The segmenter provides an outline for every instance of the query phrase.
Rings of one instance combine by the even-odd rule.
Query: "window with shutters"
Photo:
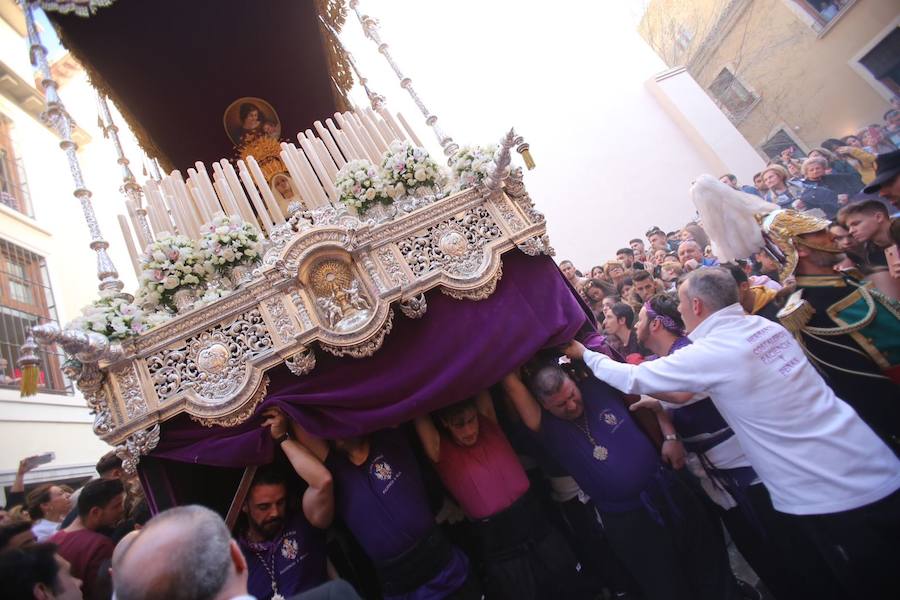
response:
[[[16,155],[11,133],[12,127],[12,121],[0,113],[0,204],[32,218],[33,216],[32,208],[22,162]]]
[[[873,78],[886,86],[895,94],[900,94],[900,27],[895,27],[863,56],[859,59],[859,63],[870,73]]]
[[[725,67],[719,73],[708,88],[716,103],[723,109],[733,122],[741,122],[759,101],[759,97],[740,81],[729,68]]]
[[[0,238],[0,387],[18,387],[21,373],[16,365],[21,346],[25,340],[28,328],[35,325],[57,321],[56,309],[45,260],[36,254]],[[72,385],[62,373],[60,368],[64,357],[57,346],[42,346],[39,353],[41,359],[39,379],[39,392],[68,393],[72,392]]]

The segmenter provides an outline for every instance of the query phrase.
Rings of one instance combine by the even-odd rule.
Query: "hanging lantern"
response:
[[[21,397],[34,396],[37,392],[39,377],[39,365],[41,361],[37,353],[39,347],[30,331],[27,337],[21,348],[21,352],[16,364],[19,368],[21,373],[20,393]]]

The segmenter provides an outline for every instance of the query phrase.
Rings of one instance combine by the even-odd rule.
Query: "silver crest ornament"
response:
[[[381,461],[382,462],[375,463],[373,467],[375,475],[378,479],[383,481],[391,479],[392,475],[392,469],[388,463]]]
[[[298,552],[298,545],[297,541],[292,538],[285,538],[282,544],[281,553],[283,557],[289,560],[293,560],[297,558]]]

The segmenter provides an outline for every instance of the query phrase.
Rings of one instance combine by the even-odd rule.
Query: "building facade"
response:
[[[92,433],[93,420],[80,393],[62,373],[63,353],[42,347],[38,395],[22,399],[19,394],[19,372],[15,364],[28,326],[54,321],[64,324],[95,298],[97,290],[96,265],[79,203],[74,197],[68,162],[59,147],[60,138],[39,118],[44,106],[43,94],[37,90],[33,66],[29,64],[24,17],[13,0],[0,0],[0,495],[12,482],[21,457],[55,451],[56,459],[26,476],[26,485],[47,481],[79,480],[94,474],[96,460],[110,449]],[[78,145],[86,184],[92,191],[101,228],[111,243],[110,253],[129,289],[134,289],[134,274],[117,225],[116,213],[124,212],[119,187],[122,179],[114,151],[97,126],[96,96],[79,66],[65,54],[54,60],[54,75],[61,83],[60,95],[79,126],[73,136]]]
[[[804,153],[829,138],[854,134],[870,124],[880,124],[893,96],[900,93],[900,5],[894,0],[650,0],[638,28],[641,35],[670,67],[685,67],[760,154],[771,159],[791,144]]]

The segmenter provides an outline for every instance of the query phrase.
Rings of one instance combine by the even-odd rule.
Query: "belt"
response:
[[[498,557],[502,555],[514,554],[528,546],[531,542],[543,539],[549,531],[549,526],[541,511],[538,501],[532,492],[528,491],[507,508],[486,518],[472,521],[473,528],[480,541],[486,557]]]

